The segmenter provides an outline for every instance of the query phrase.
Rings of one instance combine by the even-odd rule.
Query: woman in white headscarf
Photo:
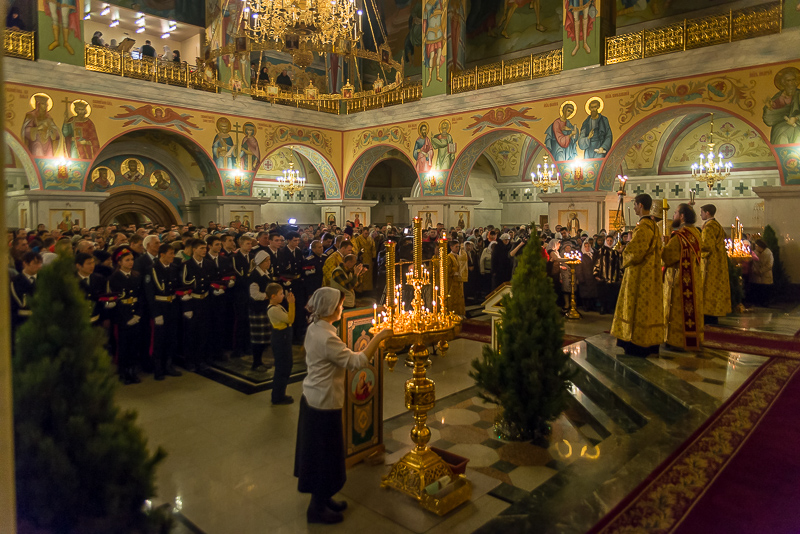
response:
[[[163,54],[160,58],[164,61],[172,61],[172,51],[169,45],[164,45],[163,48],[164,53]]]
[[[343,307],[344,296],[339,290],[329,287],[322,287],[314,292],[306,307],[310,315],[304,345],[306,352],[307,376],[304,380],[297,434],[294,474],[298,479],[298,491],[312,494],[311,501],[307,511],[307,522],[312,523],[337,523],[343,520],[342,512],[348,505],[343,501],[335,501],[331,498],[343,487],[346,480],[342,423],[342,411],[345,394],[343,386],[347,370],[356,371],[367,365],[383,340],[393,335],[392,330],[385,330],[375,335],[363,351],[358,353],[351,351],[338,336],[333,323],[340,320]]]

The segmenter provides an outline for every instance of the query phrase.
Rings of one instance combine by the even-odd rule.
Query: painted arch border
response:
[[[10,129],[4,129],[4,141],[14,155],[20,162],[25,172],[31,190],[39,190],[44,188],[38,168],[34,161],[32,156],[17,136]]]
[[[342,199],[339,178],[331,161],[316,148],[297,142],[287,142],[270,148],[261,159],[258,164],[258,170],[265,160],[280,149],[290,149],[305,157],[311,164],[320,176],[323,185],[323,189],[326,199]],[[257,169],[253,176],[258,172]]]

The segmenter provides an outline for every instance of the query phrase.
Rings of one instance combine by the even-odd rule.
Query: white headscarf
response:
[[[256,266],[260,266],[262,262],[264,262],[268,257],[269,256],[267,252],[263,250],[259,250],[256,254],[254,260],[254,262]]]
[[[331,287],[321,287],[315,291],[309,300],[306,308],[310,315],[309,321],[315,323],[325,317],[332,315],[338,306],[342,294],[339,290]]]

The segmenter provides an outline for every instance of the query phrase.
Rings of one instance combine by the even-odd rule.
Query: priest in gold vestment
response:
[[[681,203],[676,210],[673,219],[673,232],[661,255],[665,268],[664,290],[666,327],[666,342],[669,346],[686,350],[698,351],[703,340],[703,296],[700,264],[701,254],[701,233],[694,225],[697,216],[689,204]]]
[[[376,257],[374,240],[369,235],[369,228],[363,225],[360,230],[361,233],[355,237],[352,241],[354,249],[354,254],[361,254],[360,262],[369,269],[362,276],[359,291],[371,291],[373,288],[373,263]]]
[[[463,288],[464,281],[461,276],[461,271],[459,258],[460,244],[458,241],[451,241],[449,245],[450,249],[447,259],[448,287],[447,286],[448,300],[447,304],[448,310],[463,317],[466,316],[465,303],[465,298]]]
[[[715,218],[716,208],[712,203],[700,207],[700,215],[703,222],[701,237],[701,270],[703,282],[703,289],[702,293],[704,321],[705,324],[717,324],[719,316],[725,316],[732,312],[732,306],[727,254],[725,246],[725,233],[719,222]]]
[[[640,356],[658,353],[659,346],[664,340],[664,317],[661,260],[662,236],[657,224],[650,215],[653,199],[647,194],[640,194],[634,198],[634,210],[640,219],[629,242],[622,253],[622,266],[624,273],[610,334],[618,339],[618,345],[624,347],[626,354]]]

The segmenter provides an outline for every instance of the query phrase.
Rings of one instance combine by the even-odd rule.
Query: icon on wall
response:
[[[165,171],[161,170],[156,170],[151,174],[150,179],[150,185],[157,190],[163,191],[169,188],[171,181],[169,174]]]
[[[144,176],[144,166],[141,161],[135,158],[128,158],[123,161],[120,171],[121,175],[127,180],[131,182],[139,182]]]
[[[115,173],[108,167],[98,167],[92,172],[91,177],[92,182],[95,186],[103,189],[107,189],[115,183]]]

